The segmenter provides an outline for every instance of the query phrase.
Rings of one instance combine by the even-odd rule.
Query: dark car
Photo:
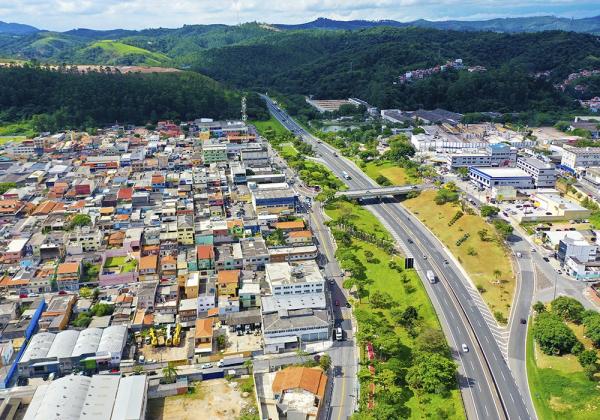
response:
[[[547,257],[543,257],[543,259],[545,262],[549,262],[549,258]]]
[[[346,302],[345,306],[348,308],[351,308],[351,306],[350,302]]]
[[[528,321],[524,318],[521,318],[520,321],[521,324],[526,324],[527,322]]]

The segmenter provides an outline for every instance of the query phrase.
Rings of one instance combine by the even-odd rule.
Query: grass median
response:
[[[419,218],[450,251],[461,264],[473,281],[480,292],[483,298],[500,323],[505,323],[510,312],[515,286],[515,277],[510,257],[500,237],[495,231],[494,227],[478,215],[465,214],[449,226],[450,222],[461,208],[458,204],[449,203],[438,205],[434,203],[435,191],[424,191],[418,197],[406,200],[402,203]],[[469,235],[461,244],[456,242],[465,236]],[[479,232],[486,232],[483,240]]]
[[[356,259],[355,265],[363,266],[366,289],[360,300],[355,301],[354,310],[359,325],[357,339],[360,347],[361,361],[359,376],[361,383],[361,406],[365,413],[375,417],[418,419],[429,418],[465,419],[460,392],[454,383],[442,392],[419,392],[412,389],[407,378],[407,373],[421,354],[416,343],[421,335],[433,331],[441,334],[441,327],[433,306],[422,283],[415,270],[403,270],[404,257],[392,255],[371,243],[353,238],[345,243],[338,242],[337,259],[344,265],[345,259]],[[334,221],[345,220],[351,215],[352,223],[361,230],[381,235],[381,239],[389,239],[390,235],[370,212],[351,202],[335,201],[326,205],[326,212]],[[376,351],[375,376],[365,374],[368,364],[364,357],[365,341],[373,342]],[[415,324],[409,328],[399,320],[398,314],[407,311],[411,306],[419,314]],[[374,407],[371,411],[366,409],[369,390],[368,383],[375,382]],[[378,305],[376,299],[382,295],[391,301],[384,306]],[[390,402],[389,387],[397,388],[398,392],[394,394],[393,403]],[[369,330],[375,330],[375,334],[369,335]]]

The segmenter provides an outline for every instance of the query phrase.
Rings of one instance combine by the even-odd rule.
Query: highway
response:
[[[399,242],[406,254],[414,256],[417,270],[423,279],[425,270],[433,270],[440,280],[434,284],[424,283],[437,312],[459,367],[459,381],[468,418],[493,419],[497,418],[524,419],[533,418],[522,398],[516,383],[489,326],[479,309],[473,293],[474,289],[452,261],[442,262],[449,258],[440,242],[415,218],[411,215],[394,199],[387,198],[365,206],[373,212]],[[330,169],[352,189],[366,189],[378,186],[352,162],[341,156],[330,146],[321,142],[305,130],[271,102],[268,97],[264,97],[272,114],[288,129],[304,138],[321,156]],[[469,352],[460,351],[462,344],[467,344]],[[350,179],[343,179],[343,172],[349,173]]]

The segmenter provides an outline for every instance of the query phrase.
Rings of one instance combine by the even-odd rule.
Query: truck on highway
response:
[[[217,367],[224,367],[243,364],[245,361],[247,359],[241,356],[226,356],[217,363]]]
[[[433,271],[431,270],[427,270],[426,275],[427,278],[430,283],[433,284],[436,282],[436,277]]]
[[[352,179],[351,178],[349,174],[345,171],[342,172],[343,178],[344,178],[348,180]]]

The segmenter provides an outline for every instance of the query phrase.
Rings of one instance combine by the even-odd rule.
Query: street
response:
[[[418,221],[405,211],[401,205],[392,199],[385,199],[367,206],[383,223],[390,230],[405,251],[406,255],[415,257],[417,271],[422,274],[431,268],[441,280],[435,284],[424,283],[437,311],[456,359],[459,364],[461,377],[460,385],[468,418],[514,418],[524,419],[533,417],[521,397],[521,393],[491,331],[468,289],[470,285],[461,272],[454,264],[440,265],[439,262],[449,258],[440,243]],[[344,171],[350,175],[350,179],[344,180],[350,189],[373,188],[377,185],[350,161],[343,157],[339,157],[331,146],[321,143],[277,108],[265,96],[271,112],[284,126],[294,132],[303,136],[323,158],[329,168],[341,179]],[[473,351],[463,354],[458,350],[464,342]],[[409,237],[413,238],[412,244],[405,240]]]

